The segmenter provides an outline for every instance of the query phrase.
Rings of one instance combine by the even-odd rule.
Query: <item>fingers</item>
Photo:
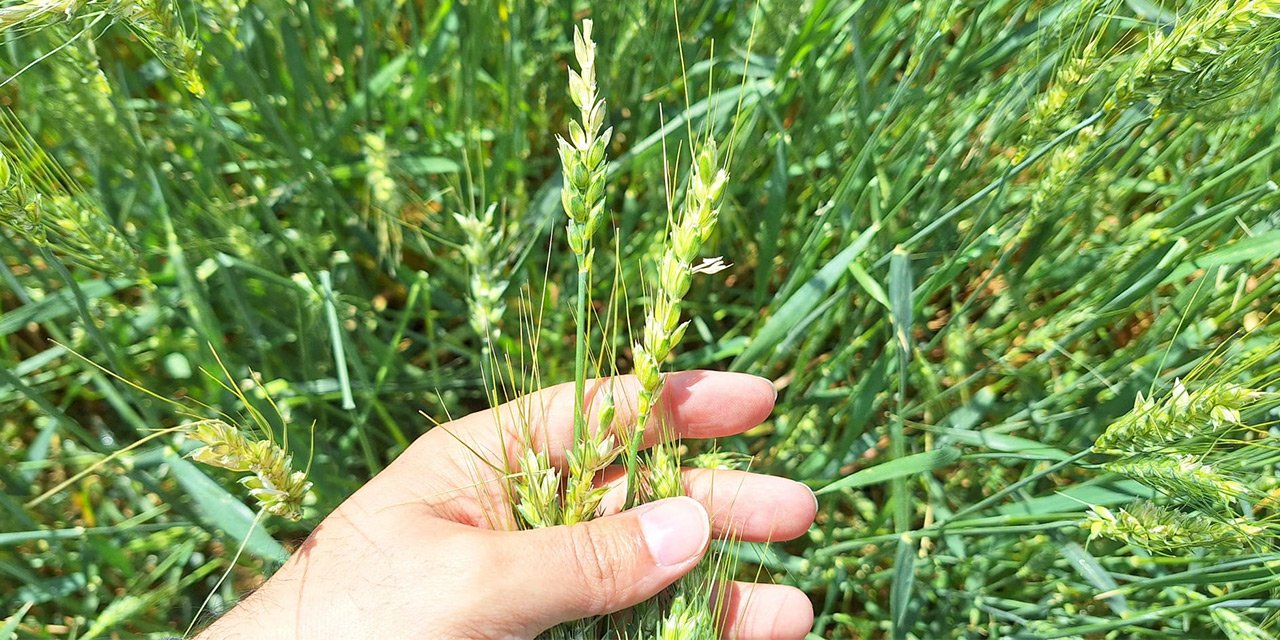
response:
[[[813,605],[801,590],[788,586],[732,582],[725,591],[723,605],[724,638],[735,640],[803,640],[812,628],[814,620]]]
[[[704,505],[712,517],[713,529],[717,536],[733,538],[748,542],[766,542],[790,540],[804,534],[813,523],[817,509],[817,502],[812,491],[805,485],[788,479],[754,473],[730,470],[685,469],[683,474],[686,493]]]
[[[520,626],[533,635],[562,622],[611,613],[637,604],[655,595],[695,566],[705,553],[711,536],[707,513],[698,502],[687,498],[675,498],[647,504],[629,511],[582,524],[497,534],[504,539],[495,547],[501,550],[494,563],[504,569],[493,591],[496,606],[508,607]]]
[[[651,420],[642,446],[650,446],[663,438],[714,438],[741,433],[761,423],[772,410],[776,394],[771,382],[760,377],[730,372],[689,371],[668,374],[653,414],[662,420]],[[553,465],[564,466],[564,452],[574,443],[574,385],[566,382],[514,400],[492,410],[477,413],[440,427],[447,433],[433,438],[431,449],[438,452],[440,447],[463,448],[469,453],[491,456],[501,465],[503,454],[514,465],[531,442],[536,450],[547,451]],[[629,435],[635,423],[639,384],[633,375],[589,381],[585,395],[588,411],[587,427],[594,433],[600,429],[599,416],[607,394],[612,393],[615,409],[615,418],[610,428],[616,435]]]
[[[733,470],[683,469],[685,493],[703,504],[710,515],[713,535],[719,538],[731,538],[748,542],[768,542],[790,540],[804,534],[813,523],[817,509],[817,502],[812,491],[801,483],[773,476]],[[621,511],[625,497],[625,471],[619,467],[611,467],[602,474],[601,482],[612,486],[602,502],[605,514]]]

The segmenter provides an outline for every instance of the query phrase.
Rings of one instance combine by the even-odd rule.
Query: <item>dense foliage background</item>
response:
[[[805,588],[819,612],[816,637],[1225,637],[1214,603],[1267,628],[1280,560],[1261,539],[1256,553],[1156,555],[1087,535],[1087,505],[1122,505],[1151,492],[1090,467],[1089,446],[1110,422],[1223,344],[1269,345],[1280,278],[1275,2],[1037,1],[696,0],[672,3],[503,0],[207,3],[87,2],[6,28],[0,56],[1,86],[5,149],[42,202],[38,212],[5,202],[0,265],[0,610],[20,638],[158,637],[187,625],[248,532],[255,513],[233,477],[181,458],[193,444],[171,436],[145,444],[33,508],[32,496],[146,435],[189,418],[141,389],[244,416],[222,370],[270,420],[317,485],[302,523],[270,518],[248,538],[240,569],[217,593],[215,608],[255,584],[335,505],[437,420],[486,407],[486,347],[528,363],[521,336],[541,309],[538,365],[544,382],[572,378],[571,256],[564,250],[555,136],[574,114],[564,84],[575,22],[592,16],[600,48],[599,79],[614,128],[610,205],[617,247],[596,260],[635,284],[665,229],[664,152],[676,163],[690,126],[732,144],[730,191],[710,255],[724,255],[734,268],[696,281],[688,299],[694,322],[673,367],[736,369],[770,376],[782,391],[772,420],[722,448],[753,455],[752,468],[822,485],[902,453],[926,453],[931,472],[824,494],[817,526],[798,542],[745,549],[743,572]],[[1160,67],[1160,41],[1179,25],[1248,4],[1261,18],[1211,35],[1230,45],[1249,35],[1248,51],[1194,46]],[[120,16],[121,4],[171,16],[150,34]],[[644,290],[632,284],[626,299],[636,319]],[[203,53],[183,57],[183,37]],[[616,366],[629,370],[624,339]]]

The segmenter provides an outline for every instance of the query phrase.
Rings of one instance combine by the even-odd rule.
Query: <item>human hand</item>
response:
[[[621,489],[605,499],[605,516],[583,524],[515,532],[501,467],[503,455],[516,462],[527,445],[518,424],[531,424],[536,447],[549,453],[552,463],[562,466],[573,437],[573,384],[549,388],[492,410],[477,413],[432,429],[321,522],[306,542],[266,584],[198,637],[204,640],[239,638],[446,638],[499,639],[530,638],[559,623],[616,612],[650,598],[695,566],[707,551],[710,537],[731,534],[747,542],[789,540],[806,532],[816,514],[816,499],[806,486],[789,480],[739,471],[690,469],[683,473],[688,496],[649,503],[620,513]],[[668,375],[658,407],[681,438],[710,438],[740,433],[760,423],[771,412],[776,394],[768,380],[742,374],[695,371]],[[814,613],[806,595],[793,587],[735,582],[723,588],[725,637],[767,640],[801,639],[811,628]],[[633,423],[637,381],[629,376],[612,379],[618,408],[614,428],[623,435]],[[649,429],[645,446],[655,444],[657,429]]]

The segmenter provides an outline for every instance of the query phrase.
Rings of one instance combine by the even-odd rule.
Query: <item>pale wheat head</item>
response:
[[[265,440],[254,440],[237,427],[220,420],[209,420],[192,424],[186,435],[204,445],[189,454],[192,459],[203,464],[249,475],[240,480],[265,512],[292,520],[299,520],[302,515],[302,504],[312,485],[305,473],[292,471],[292,457],[275,443]]]
[[[588,270],[591,262],[590,240],[604,219],[604,199],[606,166],[605,153],[612,135],[612,128],[602,131],[605,114],[605,101],[599,96],[596,80],[596,45],[592,39],[592,21],[585,20],[581,29],[575,28],[574,36],[575,56],[580,70],[569,70],[569,95],[579,109],[580,121],[570,121],[568,139],[557,136],[564,177],[562,192],[562,204],[569,218],[567,231],[569,246],[577,258],[580,270]]]
[[[1206,462],[1199,457],[1187,454],[1144,454],[1105,463],[1103,467],[1107,470],[1127,477],[1159,491],[1169,497],[1212,514],[1230,512],[1237,500],[1249,494],[1247,486],[1231,473]]]

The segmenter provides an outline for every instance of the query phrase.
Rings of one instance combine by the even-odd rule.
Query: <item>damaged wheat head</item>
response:
[[[252,440],[236,427],[221,420],[210,420],[197,423],[188,431],[187,436],[204,444],[189,455],[197,462],[239,473],[248,473],[239,481],[265,512],[296,521],[302,517],[302,503],[312,485],[305,472],[292,470],[292,456],[279,446],[267,440]]]

